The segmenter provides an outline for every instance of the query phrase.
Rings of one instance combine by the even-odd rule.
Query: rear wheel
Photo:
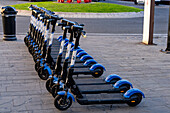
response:
[[[54,103],[55,107],[58,109],[64,111],[62,110],[67,110],[72,104],[72,98],[70,97],[68,98],[63,95],[59,95],[55,98]]]
[[[100,77],[103,73],[104,72],[103,68],[96,68],[92,74],[92,76],[96,78]]]
[[[128,104],[128,105],[132,107],[136,106],[140,103],[142,99],[142,95],[140,94],[134,94],[130,97],[130,101],[126,103]]]
[[[124,84],[119,87],[120,91],[120,93],[124,93],[128,90],[130,89],[130,85],[128,84]]]

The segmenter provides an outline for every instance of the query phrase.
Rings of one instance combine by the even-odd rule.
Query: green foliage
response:
[[[121,5],[106,3],[98,3],[94,2],[90,3],[79,3],[81,4],[73,3],[65,3],[49,2],[31,2],[33,3],[29,3],[13,5],[11,6],[17,8],[15,9],[24,10],[29,10],[28,8],[31,4],[36,5],[40,7],[43,7],[49,10],[56,12],[80,12],[97,13],[111,13],[128,12],[139,12],[144,10],[140,9]]]

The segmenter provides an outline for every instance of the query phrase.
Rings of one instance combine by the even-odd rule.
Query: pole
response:
[[[154,12],[155,0],[145,0],[144,15],[144,19],[143,34],[143,41],[142,41],[144,44],[151,45],[153,44],[153,37],[154,23]]]
[[[165,51],[170,51],[170,7],[169,9],[169,19],[168,32],[167,45],[167,47]]]

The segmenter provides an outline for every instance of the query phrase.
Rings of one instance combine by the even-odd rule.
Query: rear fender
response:
[[[141,94],[143,97],[144,99],[145,97],[144,93],[140,90],[136,88],[132,88],[134,89],[129,89],[124,95],[123,94],[124,98],[129,98],[134,94]]]
[[[74,49],[74,45],[71,49],[71,51],[72,53]],[[77,46],[77,50],[82,48],[78,47]]]
[[[60,36],[56,39],[58,40],[62,39],[63,36]]]
[[[82,51],[84,51],[84,50],[80,48],[81,49],[77,49],[77,54]],[[73,48],[72,47],[72,49],[73,49]]]
[[[66,48],[69,42],[67,42],[64,44],[64,45]]]
[[[66,48],[68,46],[69,42],[68,40],[64,45]],[[72,41],[71,46],[71,47],[75,45],[74,44]]]
[[[81,57],[80,60],[83,61],[84,61],[88,58],[89,59],[94,59],[89,55],[85,55]]]
[[[95,64],[90,67],[90,71],[93,71],[98,68],[103,68],[104,71],[106,71],[105,67],[103,65],[96,63],[98,64]]]
[[[131,88],[133,88],[132,84],[127,80],[122,79],[122,80],[117,81],[113,86],[115,88],[121,88],[119,87],[125,84],[127,84],[131,86]]]
[[[70,40],[66,38],[65,37],[65,42],[68,42]]]
[[[106,83],[110,83],[113,79],[117,79],[121,80],[122,79],[119,75],[115,74],[110,74],[112,75],[107,76],[105,80]]]
[[[83,55],[87,55],[87,52],[83,51],[82,51],[78,53],[77,56],[79,58],[83,56]]]
[[[87,66],[91,63],[93,63],[97,64],[97,63],[94,59],[90,59],[88,60],[82,65]]]

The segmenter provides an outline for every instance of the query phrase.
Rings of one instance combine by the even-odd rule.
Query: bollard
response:
[[[16,9],[10,6],[5,6],[7,7],[2,7],[1,11],[2,17],[3,29],[4,35],[3,39],[6,40],[14,40],[18,39],[16,37],[16,17],[17,11],[15,10]]]

